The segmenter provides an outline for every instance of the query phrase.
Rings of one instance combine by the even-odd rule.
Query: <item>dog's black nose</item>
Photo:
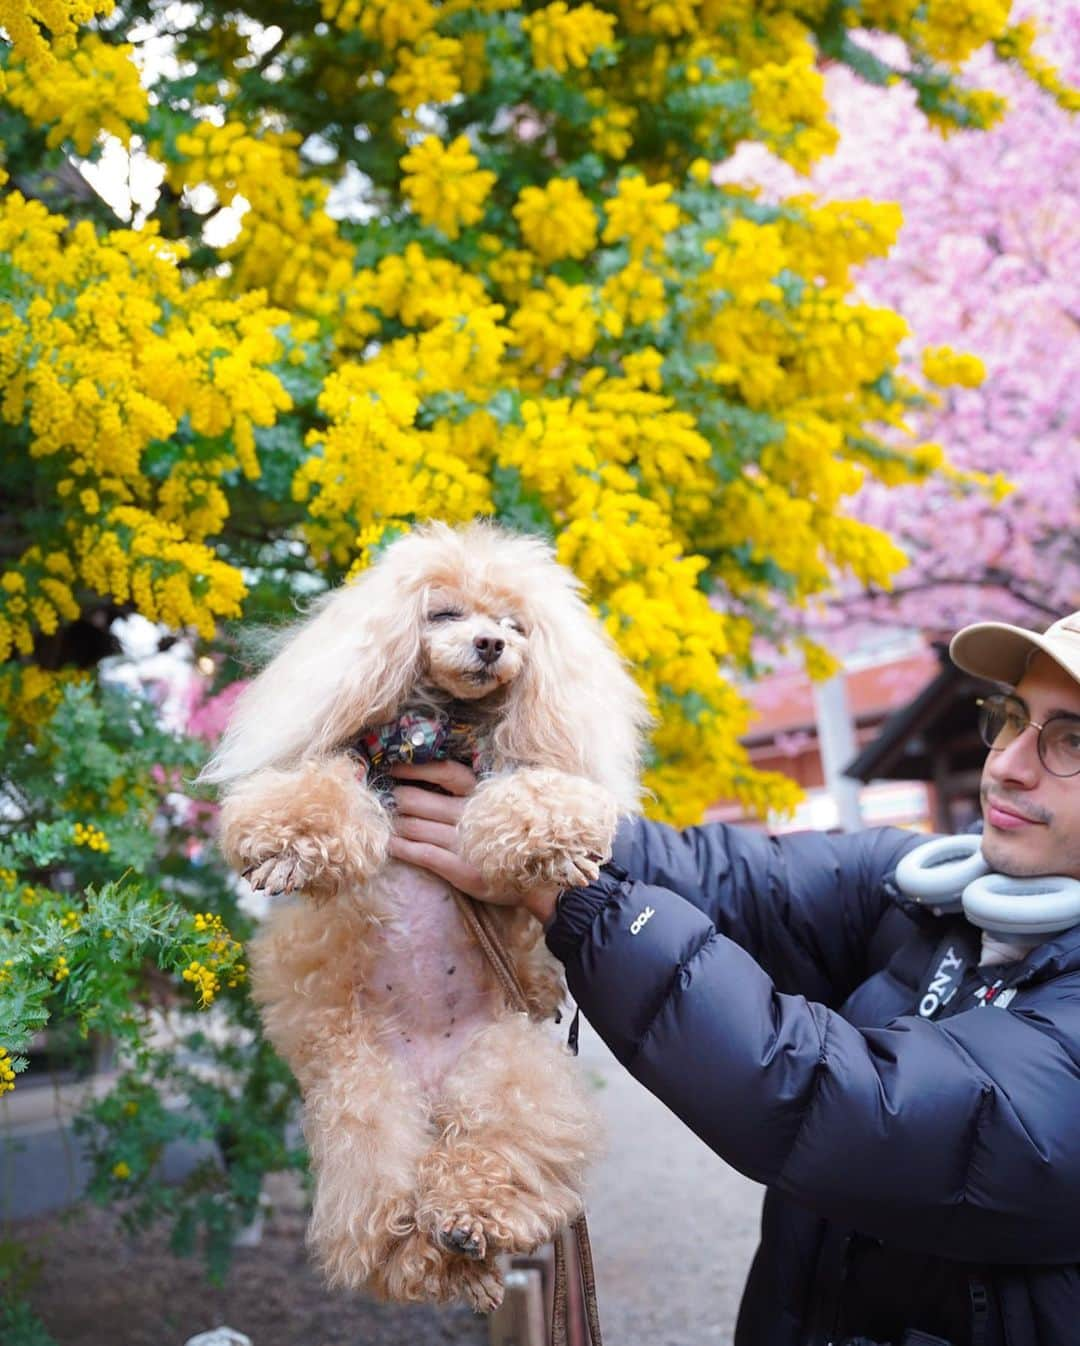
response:
[[[505,641],[499,637],[475,636],[473,643],[481,661],[487,664],[495,662],[500,656],[505,646]]]

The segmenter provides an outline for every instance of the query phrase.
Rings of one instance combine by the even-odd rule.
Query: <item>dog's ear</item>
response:
[[[239,697],[219,749],[199,777],[200,782],[225,783],[266,767],[289,767],[307,756],[333,751],[363,727],[391,719],[417,677],[422,656],[421,633],[422,585],[404,583],[398,567],[380,562],[353,581],[319,600],[306,620],[294,629],[279,652]]]
[[[636,812],[640,806],[640,763],[643,734],[651,722],[643,695],[607,633],[580,596],[578,581],[568,570],[552,561],[546,563],[529,590],[525,613],[528,626],[528,649],[522,672],[509,689],[506,714],[495,735],[494,746],[502,763],[552,767],[599,782],[615,796],[621,810]]]

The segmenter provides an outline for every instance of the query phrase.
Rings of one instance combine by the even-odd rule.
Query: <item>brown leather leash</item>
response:
[[[463,919],[491,966],[510,1006],[518,1011],[528,1013],[528,1007],[523,988],[489,910],[485,904],[454,889],[454,894]],[[594,1267],[586,1217],[583,1211],[570,1225],[576,1250],[590,1342],[588,1346],[602,1346]],[[563,1239],[557,1235],[553,1241],[554,1273],[551,1346],[568,1346],[568,1277]]]

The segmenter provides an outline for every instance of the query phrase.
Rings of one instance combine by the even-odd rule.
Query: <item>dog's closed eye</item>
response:
[[[464,614],[461,610],[455,609],[443,609],[429,613],[428,620],[432,622],[442,621],[459,620],[463,618]]]

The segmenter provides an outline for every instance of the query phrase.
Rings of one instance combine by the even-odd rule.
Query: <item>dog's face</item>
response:
[[[461,700],[478,700],[512,683],[522,670],[527,655],[528,623],[523,603],[511,590],[444,581],[434,583],[427,589],[422,628],[422,643],[426,678],[435,686]]]

